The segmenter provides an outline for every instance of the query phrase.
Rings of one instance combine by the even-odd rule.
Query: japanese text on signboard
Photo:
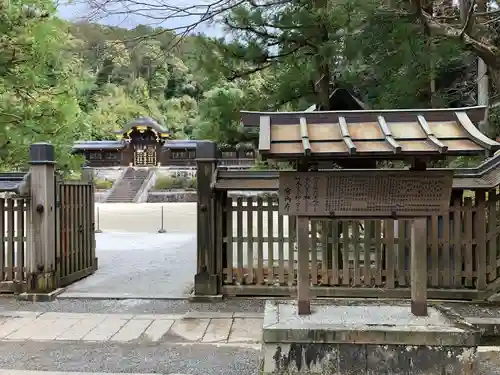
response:
[[[443,212],[448,209],[451,192],[452,180],[452,174],[446,171],[358,171],[354,172],[280,172],[280,210],[281,214],[312,216],[425,216]]]

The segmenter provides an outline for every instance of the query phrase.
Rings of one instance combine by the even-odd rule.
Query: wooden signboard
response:
[[[279,173],[279,212],[286,215],[319,217],[419,217],[430,216],[447,211],[449,207],[453,177],[452,171],[420,171],[398,170],[362,170],[356,171],[297,172],[289,171]]]

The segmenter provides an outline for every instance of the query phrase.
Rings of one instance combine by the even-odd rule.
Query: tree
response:
[[[81,70],[81,61],[71,53],[72,39],[65,29],[63,23],[53,17],[55,11],[51,1],[36,1],[30,2],[14,0],[0,3],[0,99],[0,168],[19,168],[25,165],[27,157],[27,149],[30,144],[37,141],[50,141],[55,145],[58,158],[70,167],[75,159],[69,154],[73,140],[88,135],[86,127],[79,121],[81,114],[78,98],[81,87],[78,77]]]

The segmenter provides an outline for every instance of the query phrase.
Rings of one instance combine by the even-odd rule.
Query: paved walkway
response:
[[[261,360],[260,342],[263,320],[262,313],[193,311],[180,314],[88,313],[22,311],[6,310],[0,310],[0,375],[117,375],[124,374],[139,375],[154,374],[161,375],[259,375]],[[500,375],[500,347],[480,347],[479,351],[480,369],[477,375]]]
[[[123,313],[107,314],[20,311],[5,310],[0,312],[0,375],[116,375],[120,374],[205,375],[258,375],[261,361],[260,340],[263,314],[193,312],[182,314],[127,314]]]
[[[184,314],[104,314],[48,312],[44,313],[23,311],[17,312],[0,312],[0,341],[64,341],[107,342],[145,344],[158,343],[168,343],[191,344],[196,343],[237,345],[244,344],[257,344],[260,340],[262,332],[262,314],[256,313],[220,313],[192,312]]]

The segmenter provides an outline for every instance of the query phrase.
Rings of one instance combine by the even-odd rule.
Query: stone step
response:
[[[134,170],[133,168],[129,168],[125,173],[122,179],[118,183],[116,187],[108,197],[105,202],[110,202],[131,203],[142,186],[149,174],[149,170]]]

